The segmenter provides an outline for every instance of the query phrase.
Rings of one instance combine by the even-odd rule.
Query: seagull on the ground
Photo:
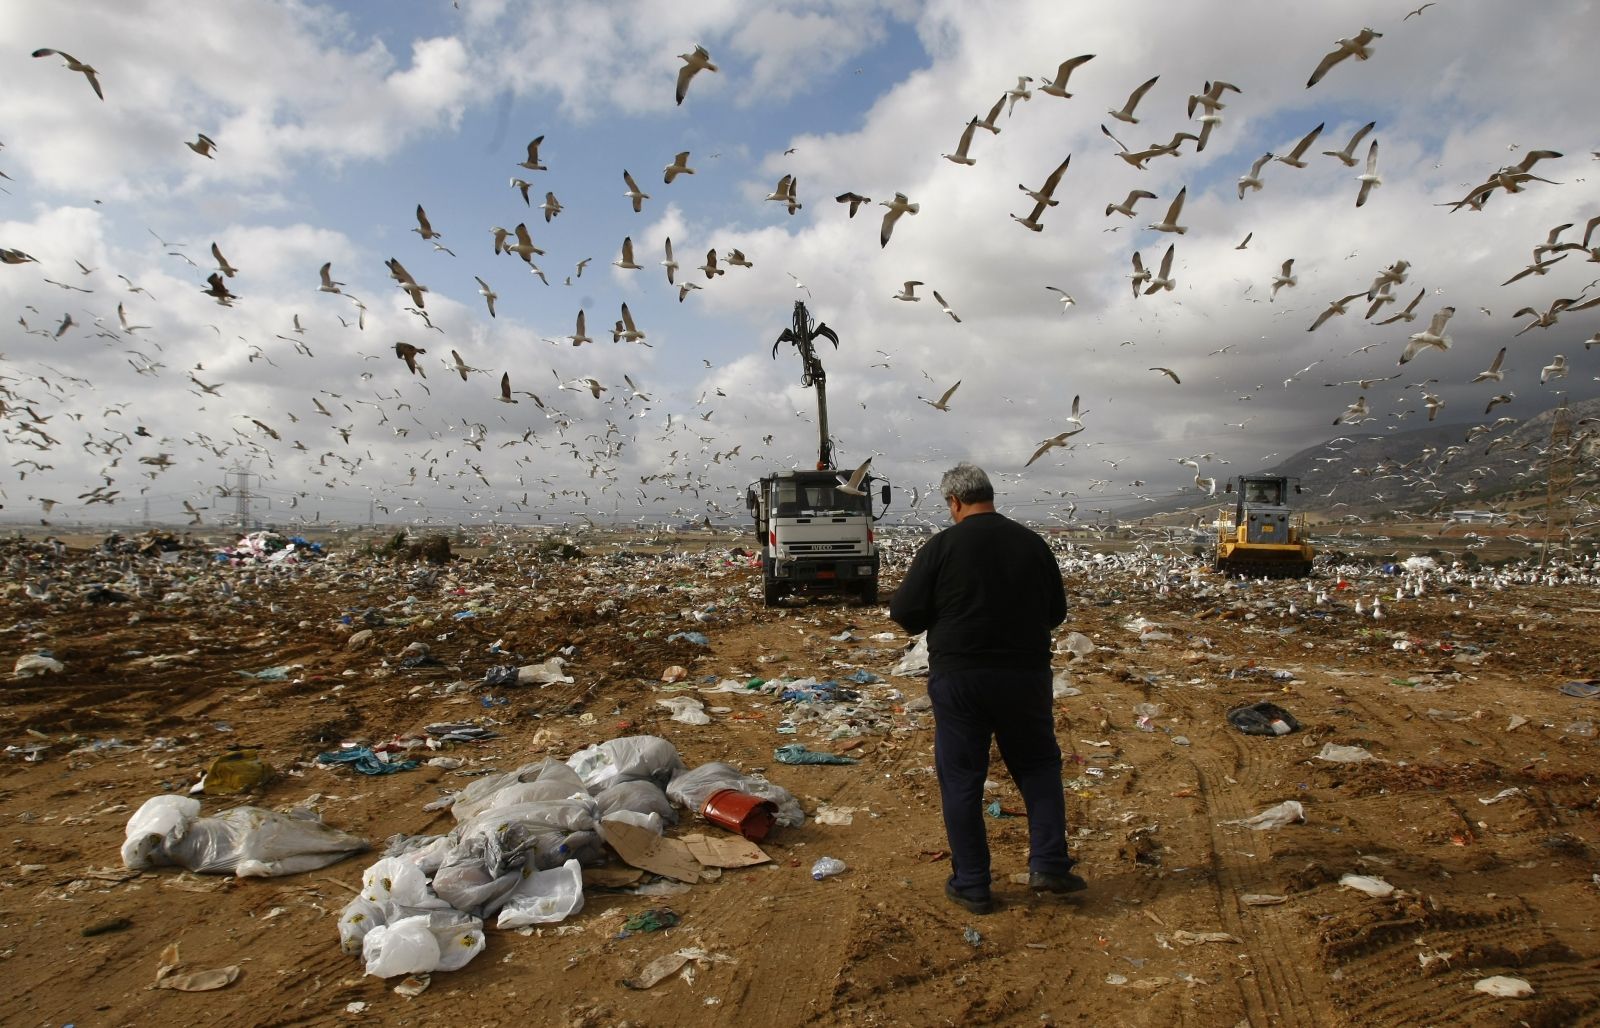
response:
[[[1307,83],[1306,89],[1316,85],[1333,66],[1352,56],[1363,61],[1367,60],[1371,54],[1373,41],[1378,38],[1382,38],[1382,34],[1365,27],[1355,36],[1337,39],[1335,43],[1335,49],[1324,56],[1315,69]]]
[[[1369,146],[1363,173],[1357,176],[1360,186],[1355,204],[1358,208],[1364,205],[1372,189],[1381,184],[1381,178],[1377,172],[1378,141],[1374,139]]]
[[[1137,124],[1138,120],[1132,113],[1143,97],[1154,85],[1161,76],[1157,75],[1149,79],[1134,90],[1121,110],[1111,109],[1106,112],[1116,119],[1132,124]]]
[[[1074,70],[1093,59],[1094,54],[1086,54],[1061,62],[1053,78],[1038,87],[1041,92],[1064,99],[1071,98],[1073,94],[1066,90],[1068,79]]]
[[[902,215],[908,214],[915,215],[920,211],[920,204],[910,202],[905,194],[897,192],[893,200],[879,202],[888,209],[882,220],[880,234],[880,247],[886,247],[895,225]]]
[[[1120,204],[1108,204],[1105,210],[1105,216],[1110,216],[1114,211],[1130,218],[1134,217],[1135,212],[1134,208],[1139,199],[1155,199],[1157,195],[1152,192],[1140,189],[1131,190],[1126,199]]]
[[[711,60],[708,51],[702,46],[697,44],[691,52],[677,56],[686,63],[678,70],[675,94],[676,104],[681,105],[685,99],[690,82],[699,71],[718,72],[718,68]]]
[[[32,57],[39,58],[53,55],[61,57],[65,62],[66,69],[83,74],[99,98],[105,100],[101,85],[98,79],[96,69],[66,53],[55,49],[41,48],[32,52]]]
[[[942,412],[948,412],[949,408],[948,404],[951,398],[962,382],[959,379],[955,384],[948,388],[936,401],[920,396],[917,398],[921,401],[927,403],[933,408]]]
[[[1451,338],[1444,334],[1444,329],[1456,309],[1452,306],[1447,306],[1436,312],[1426,330],[1410,335],[1408,344],[1398,362],[1402,365],[1410,361],[1424,348],[1433,348],[1444,352],[1450,348]]]

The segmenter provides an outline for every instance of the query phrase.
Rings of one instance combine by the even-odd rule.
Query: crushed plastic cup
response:
[[[847,865],[842,861],[835,858],[824,856],[815,862],[811,870],[811,875],[815,881],[819,881],[838,875],[847,870]]]

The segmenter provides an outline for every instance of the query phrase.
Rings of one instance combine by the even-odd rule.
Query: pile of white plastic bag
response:
[[[338,923],[342,951],[363,957],[366,973],[382,977],[458,969],[484,948],[484,921],[503,929],[559,922],[583,909],[582,866],[599,866],[609,859],[599,831],[604,820],[620,821],[661,832],[678,821],[675,803],[697,813],[711,794],[732,787],[777,803],[779,825],[798,826],[805,818],[797,800],[784,789],[716,762],[689,771],[671,743],[656,736],[617,738],[579,751],[563,762],[551,758],[476,780],[450,804],[457,826],[445,836],[391,838],[386,855],[364,872],[362,893],[344,909]]]

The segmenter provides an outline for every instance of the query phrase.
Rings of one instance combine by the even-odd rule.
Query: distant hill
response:
[[[1446,510],[1544,499],[1549,468],[1546,458],[1557,408],[1553,407],[1488,433],[1475,430],[1493,424],[1503,409],[1472,425],[1427,425],[1403,432],[1346,434],[1305,449],[1276,464],[1271,473],[1300,477],[1306,509],[1327,512],[1336,506],[1339,511]],[[1600,398],[1568,403],[1574,451],[1575,493],[1594,485],[1595,457],[1600,454]]]

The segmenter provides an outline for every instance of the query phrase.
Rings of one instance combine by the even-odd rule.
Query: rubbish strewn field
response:
[[[1227,583],[1181,557],[1062,555],[1072,607],[1066,627],[1098,645],[1084,657],[1061,652],[1057,713],[1075,855],[1092,888],[1082,899],[1036,898],[1010,877],[1025,870],[1026,829],[1017,795],[996,761],[990,825],[1000,912],[977,918],[950,904],[923,678],[890,675],[909,642],[879,609],[807,603],[764,611],[756,571],[728,550],[656,555],[617,553],[536,562],[530,550],[502,549],[440,567],[340,553],[298,564],[227,566],[191,549],[172,562],[11,541],[4,546],[4,779],[0,786],[0,1004],[6,1024],[907,1024],[1600,1024],[1600,767],[1595,744],[1600,701],[1561,686],[1600,676],[1594,578],[1338,569],[1307,582]],[[656,896],[587,888],[583,910],[559,925],[488,933],[486,951],[410,999],[339,950],[336,920],[389,836],[442,834],[455,825],[449,812],[423,806],[481,776],[633,733],[668,738],[691,767],[716,759],[765,775],[800,798],[808,820],[763,842],[771,862]],[[377,848],[319,871],[259,880],[120,868],[127,818],[150,796],[185,791],[228,746],[255,747],[277,775],[247,802],[284,811],[302,805]],[[474,721],[497,737],[416,755],[460,757],[464,764],[368,777],[315,759],[347,742],[381,744],[443,722]],[[485,686],[489,668],[565,654],[573,684]],[[1294,714],[1302,730],[1277,737],[1245,736],[1227,724],[1228,710],[1267,700]],[[759,691],[695,692],[753,678],[834,680],[845,691],[807,701]],[[173,942],[185,973],[238,966],[237,980],[210,992],[153,987]],[[727,959],[694,960],[646,990],[624,986],[654,960],[693,947]],[[773,750],[795,742],[860,761],[846,766],[782,765]],[[1305,820],[1259,830],[1234,824],[1293,799]],[[1494,975],[1526,980],[1532,996],[1501,999],[1473,987]],[[14,662],[44,649],[64,670],[12,680]],[[699,697],[711,723],[681,724],[661,699]],[[623,930],[629,918],[668,907],[681,921],[663,931]],[[845,874],[814,882],[809,869],[823,855],[844,860]],[[1340,883],[1353,874],[1394,887],[1381,898]],[[424,643],[437,663],[400,666],[409,644]],[[688,815],[674,833],[720,831]],[[90,603],[94,583],[127,597]],[[674,664],[690,673],[681,684],[660,681]],[[205,796],[208,814],[242,802]]]

